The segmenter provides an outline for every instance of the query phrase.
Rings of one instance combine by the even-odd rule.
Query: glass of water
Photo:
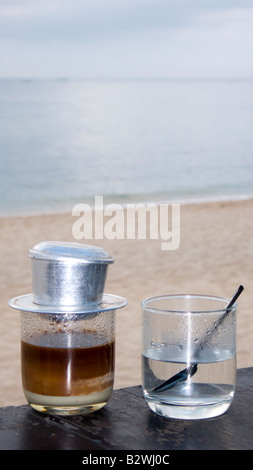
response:
[[[165,295],[146,299],[142,303],[142,371],[144,396],[151,410],[160,415],[167,417],[185,419],[200,419],[214,417],[222,414],[227,411],[233,399],[236,382],[236,303],[228,311],[228,299],[219,297],[199,295]]]

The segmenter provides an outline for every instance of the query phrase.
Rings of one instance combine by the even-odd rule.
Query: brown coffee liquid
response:
[[[94,346],[84,347],[52,347],[44,346],[43,335],[37,346],[24,341],[21,342],[21,355],[22,377],[23,388],[28,391],[37,394],[53,396],[69,396],[86,395],[99,392],[113,386],[114,358],[114,341]]]

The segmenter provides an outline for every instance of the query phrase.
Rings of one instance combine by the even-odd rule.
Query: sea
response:
[[[96,196],[103,196],[104,203],[152,202],[183,203],[216,200],[249,198],[253,197],[253,79],[196,79],[188,80],[182,79],[72,80],[61,79],[0,79],[0,216],[11,216],[70,211],[76,204],[83,203],[93,204]]]

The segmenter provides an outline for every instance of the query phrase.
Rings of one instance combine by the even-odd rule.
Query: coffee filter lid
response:
[[[103,292],[107,269],[107,264],[114,262],[113,258],[102,248],[95,246],[78,243],[74,243],[49,241],[42,241],[29,250],[29,256],[32,260],[33,293],[16,297],[9,301],[9,305],[15,309],[37,313],[72,313],[76,314],[83,313],[96,313],[119,309],[127,305],[127,300],[121,297],[107,294]]]
[[[86,263],[105,264],[113,263],[114,261],[110,254],[106,252],[103,248],[86,244],[50,241],[45,241],[36,245],[31,249],[29,251],[29,257],[36,259],[43,260],[62,261],[67,262],[71,260],[74,262]]]

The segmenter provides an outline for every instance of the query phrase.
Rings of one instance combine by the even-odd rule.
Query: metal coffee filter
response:
[[[32,261],[32,273],[33,293],[25,296],[16,297],[9,302],[10,306],[23,310],[34,311],[67,311],[84,312],[94,310],[114,309],[123,307],[126,303],[124,298],[104,294],[104,289],[107,273],[108,265],[114,262],[113,258],[102,248],[94,246],[76,243],[70,243],[50,241],[46,241],[38,244],[28,251]]]
[[[32,260],[32,275],[34,302],[41,305],[56,306],[68,306],[72,307],[91,304],[96,304],[101,301],[104,289],[108,265],[114,261],[102,248],[74,243],[48,242],[42,242],[29,251],[29,255]]]

